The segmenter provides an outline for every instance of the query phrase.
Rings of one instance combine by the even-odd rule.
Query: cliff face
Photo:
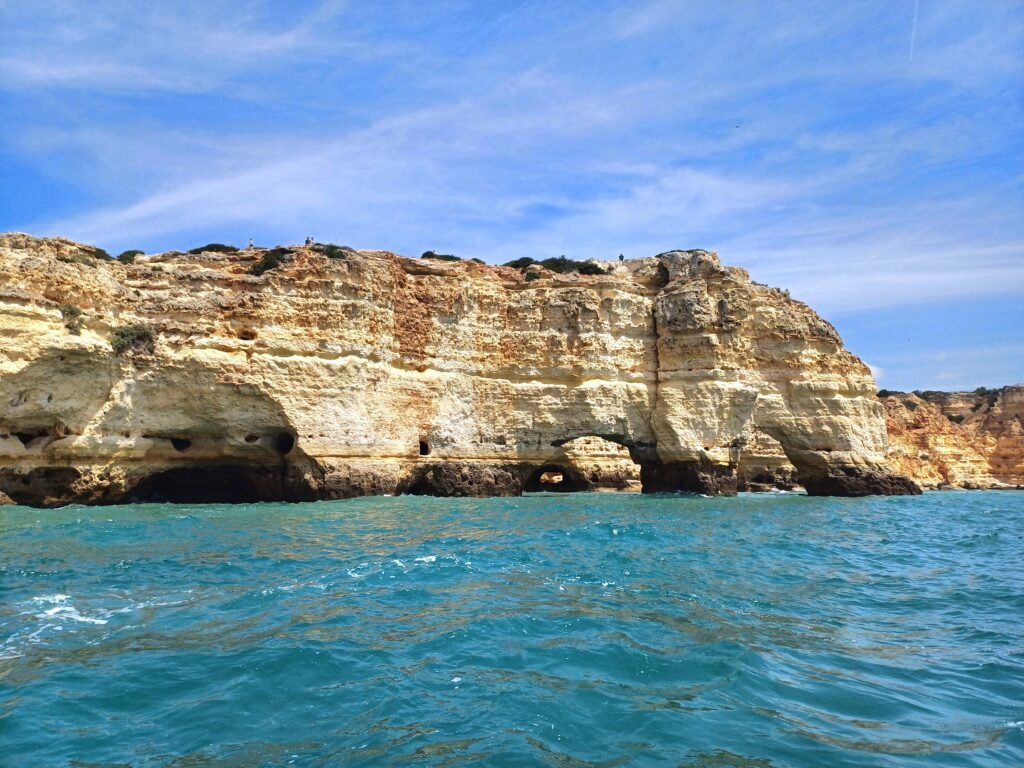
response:
[[[605,276],[560,275],[533,267],[534,280],[511,268],[402,258],[388,252],[291,248],[275,255],[258,250],[235,253],[162,254],[128,265],[91,259],[92,249],[68,241],[11,234],[0,237],[0,490],[21,504],[104,503],[135,499],[218,500],[335,498],[378,493],[517,494],[556,469],[571,488],[627,486],[633,481],[616,450],[577,442],[593,436],[622,447],[637,466],[644,490],[736,491],[730,446],[765,435],[780,445],[810,494],[908,493],[919,489],[885,469],[886,422],[868,369],[845,349],[832,326],[782,292],[752,283],[742,269],[721,267],[715,253],[685,251],[608,265]],[[260,260],[270,271],[251,274]]]
[[[994,390],[981,390],[977,392],[924,392],[917,394],[893,393],[883,397],[890,440],[889,465],[895,471],[909,476],[927,487],[945,485],[972,488],[1024,485],[1024,386],[1012,386]]]

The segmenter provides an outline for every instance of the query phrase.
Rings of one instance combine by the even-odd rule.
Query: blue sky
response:
[[[881,387],[951,389],[1024,382],[1024,4],[1017,1],[889,0],[882,2],[690,2],[686,0],[465,2],[165,2],[0,0],[4,42],[0,55],[0,229],[72,237],[110,250],[187,248],[207,242],[296,243],[305,237],[414,255],[430,249],[501,263],[515,257],[649,255],[672,248],[709,247],[762,282],[787,288],[835,323],[849,346],[876,369]]]

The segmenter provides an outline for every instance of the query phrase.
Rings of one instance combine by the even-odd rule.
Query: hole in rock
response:
[[[543,492],[576,492],[586,490],[588,486],[585,480],[567,467],[555,464],[546,464],[533,471],[523,490],[528,493]]]
[[[144,479],[132,492],[132,499],[142,502],[199,503],[248,503],[260,501],[279,500],[284,496],[277,480],[278,470],[264,467],[233,465],[216,465],[212,466],[194,466],[177,468],[154,474]]]
[[[423,456],[427,456],[431,454],[431,449],[428,443],[424,441],[419,441],[419,455]]]
[[[279,455],[284,456],[291,452],[295,445],[295,437],[291,433],[282,431],[274,434],[272,438],[272,447]]]
[[[192,443],[190,439],[177,437],[171,437],[170,441],[174,449],[179,452],[184,452],[190,447]]]
[[[258,335],[256,329],[247,328],[242,330],[238,333],[238,337],[240,340],[244,340],[248,341],[256,339]]]
[[[48,430],[37,430],[14,432],[12,433],[23,445],[27,447],[31,441],[39,437],[47,436]]]
[[[259,440],[259,436],[255,434],[247,434],[244,439],[246,443],[254,443]]]

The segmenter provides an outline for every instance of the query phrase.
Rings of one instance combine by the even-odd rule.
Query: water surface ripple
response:
[[[793,495],[753,495],[730,499],[598,494],[471,500],[400,497],[298,505],[72,507],[54,511],[2,508],[0,519],[0,763],[14,766],[543,765],[566,766],[1024,766],[1024,493],[953,492],[901,498],[819,499]]]

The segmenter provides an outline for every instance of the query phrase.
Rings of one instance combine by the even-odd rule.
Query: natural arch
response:
[[[534,469],[524,485],[524,492],[530,493],[541,492],[575,492],[591,490],[592,484],[581,474],[566,463],[546,463]]]
[[[597,435],[585,435],[566,442],[560,446],[565,455],[565,459],[569,466],[587,480],[593,490],[622,491],[633,491],[637,492],[641,490],[641,468],[630,450],[621,439],[611,439]]]
[[[908,478],[891,473],[881,462],[874,464],[861,460],[855,464],[851,457],[855,454],[863,456],[864,450],[853,451],[853,446],[826,441],[819,435],[806,434],[799,428],[776,423],[757,425],[760,429],[779,442],[786,456],[795,468],[798,481],[810,496],[844,496],[848,497],[874,495],[914,495],[922,493],[920,487]]]

